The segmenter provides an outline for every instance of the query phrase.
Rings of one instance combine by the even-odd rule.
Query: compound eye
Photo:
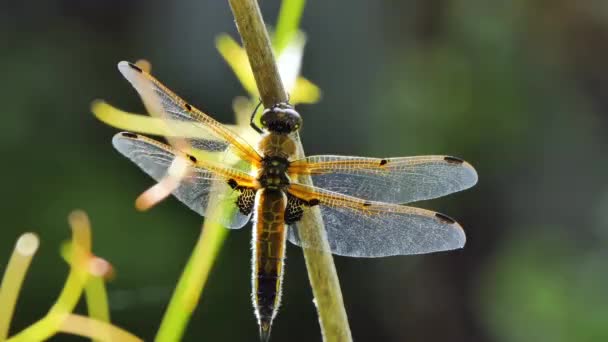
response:
[[[297,130],[301,128],[302,124],[302,119],[300,115],[296,112],[295,111],[294,120],[294,124],[293,126],[295,130]]]

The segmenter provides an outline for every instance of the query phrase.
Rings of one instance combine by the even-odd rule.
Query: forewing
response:
[[[248,162],[254,164],[258,164],[261,158],[257,151],[240,137],[222,124],[202,112],[179,97],[148,73],[133,64],[123,61],[118,64],[118,69],[137,91],[151,114],[165,118],[169,129],[174,136],[186,138],[192,147],[203,150],[215,152],[229,150]],[[182,129],[183,122],[191,123],[197,131],[196,138],[181,135],[186,130]],[[177,122],[182,124],[174,124]]]
[[[191,162],[190,170],[173,193],[175,197],[199,214],[230,228],[234,229],[243,227],[249,220],[252,212],[245,212],[237,205],[237,201],[243,193],[247,196],[252,190],[253,181],[250,176],[242,172],[213,163],[208,163],[197,160],[193,157],[176,150],[169,146],[137,134],[123,132],[115,135],[112,141],[115,148],[122,154],[131,160],[145,172],[157,181],[166,176],[169,167],[178,154],[185,157]],[[229,180],[243,186],[234,188],[228,185]]]
[[[444,215],[427,210],[394,204],[367,201],[317,188],[299,184],[292,184],[289,189],[289,194],[302,200],[302,211],[310,210],[318,206],[322,215],[331,252],[338,255],[357,257],[378,257],[398,255],[420,254],[457,249],[464,246],[466,238],[462,227],[452,219]],[[291,242],[299,246],[316,249],[321,247],[304,242],[300,237],[299,228],[291,223],[288,238]]]
[[[376,201],[394,203],[405,203],[436,198],[472,187],[477,181],[477,174],[474,168],[468,163],[458,158],[446,156],[429,156],[390,158],[371,158],[324,155],[320,156],[312,156],[292,162],[289,172],[293,174],[307,174],[311,175],[314,185],[318,187],[356,197]]]

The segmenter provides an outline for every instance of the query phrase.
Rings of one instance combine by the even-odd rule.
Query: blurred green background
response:
[[[302,73],[323,89],[323,99],[318,105],[298,107],[305,120],[303,140],[307,153],[382,156],[449,154],[464,158],[475,166],[481,176],[478,186],[468,191],[421,205],[456,217],[466,229],[469,241],[463,250],[429,255],[370,259],[335,257],[354,338],[358,341],[608,341],[608,228],[608,158],[608,1],[545,1],[427,0],[389,1],[346,0],[340,1],[308,1],[301,26],[309,34]],[[114,323],[148,340],[154,336],[167,302],[198,235],[202,219],[172,198],[146,214],[134,211],[133,200],[153,182],[114,150],[109,142],[115,130],[97,121],[88,110],[92,99],[103,98],[122,109],[144,111],[137,94],[115,69],[117,61],[147,58],[153,63],[153,72],[174,91],[223,122],[233,122],[231,99],[245,93],[214,47],[214,37],[223,31],[237,37],[227,1],[84,1],[0,2],[0,140],[2,196],[0,210],[0,274],[20,233],[30,230],[39,234],[43,243],[30,271],[18,307],[12,331],[23,328],[46,313],[63,284],[68,268],[58,255],[60,242],[70,237],[65,215],[74,208],[86,209],[93,223],[94,251],[114,264],[118,277],[108,285]],[[250,230],[231,232],[187,333],[186,340],[253,341],[258,336],[250,301]],[[290,245],[282,309],[273,328],[273,341],[312,341],[321,339],[301,251]],[[280,1],[266,0],[261,3],[267,22],[275,22]],[[80,340],[60,335],[53,340]]]

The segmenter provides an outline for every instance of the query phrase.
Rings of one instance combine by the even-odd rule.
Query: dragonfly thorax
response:
[[[281,134],[268,133],[262,137],[259,143],[259,148],[265,158],[274,157],[282,158],[286,160],[290,158],[295,154],[296,150],[296,146],[294,142],[290,136]]]
[[[290,180],[287,174],[287,170],[289,166],[289,162],[286,158],[274,156],[276,157],[265,157],[262,162],[262,166],[258,174],[258,178],[257,179],[261,187],[268,189],[279,190],[283,190],[290,184]]]

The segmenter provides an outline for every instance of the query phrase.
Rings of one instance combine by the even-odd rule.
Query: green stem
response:
[[[59,329],[64,319],[71,313],[78,302],[83,290],[84,285],[87,280],[88,275],[86,269],[80,265],[76,266],[72,266],[64,287],[58,299],[46,316],[7,341],[14,342],[41,341],[46,340],[55,334]],[[81,262],[82,258],[73,258],[73,263],[77,262]]]
[[[60,329],[61,332],[90,338],[100,341],[127,342],[143,342],[143,340],[132,334],[122,329],[105,322],[96,320],[89,317],[73,314],[68,314],[62,322]]]
[[[265,107],[269,107],[277,103],[287,101],[287,96],[279,75],[270,41],[256,0],[229,0],[230,5],[240,34],[249,59],[259,92]],[[319,316],[322,335],[325,341],[352,341],[351,335],[338,278],[331,253],[303,248],[308,273]],[[318,208],[307,212],[298,224],[298,228],[305,245],[313,245],[320,246],[323,251],[330,251],[321,215]],[[298,157],[304,156],[301,140],[296,135],[296,143],[298,147]],[[300,177],[299,182],[312,185],[310,177]]]
[[[274,45],[274,50],[279,56],[286,47],[293,38],[293,37],[297,32],[299,27],[300,21],[306,1],[304,0],[283,0],[278,18],[277,26],[275,32],[273,41]]]
[[[180,341],[181,340],[191,316],[198,303],[211,269],[219,251],[229,231],[220,225],[209,220],[205,220],[203,230],[188,262],[184,270],[165,313],[155,340],[158,342]]]
[[[89,317],[102,322],[110,323],[110,316],[108,302],[108,298],[103,277],[91,276],[88,280],[85,289],[85,295]],[[92,340],[95,342],[102,342],[99,340]]]
[[[0,286],[0,341],[5,341],[7,337],[15,306],[24,279],[32,259],[39,246],[39,239],[34,233],[26,233],[19,238],[16,244],[8,264]]]

